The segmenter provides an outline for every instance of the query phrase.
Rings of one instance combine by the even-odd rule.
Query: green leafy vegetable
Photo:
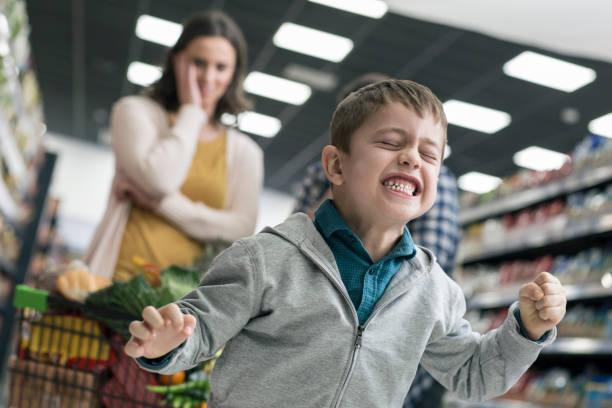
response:
[[[152,288],[143,276],[139,275],[127,282],[116,281],[109,287],[90,294],[84,302],[91,307],[85,310],[86,315],[100,321],[125,338],[129,338],[128,326],[132,320],[140,318],[142,310],[147,306],[160,307],[179,299],[187,293],[196,288],[200,279],[199,273],[194,269],[172,265],[161,272],[161,286]]]

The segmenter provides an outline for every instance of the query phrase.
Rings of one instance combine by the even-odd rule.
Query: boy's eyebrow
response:
[[[404,137],[408,137],[409,136],[407,132],[403,129],[398,127],[387,127],[385,128],[379,129],[374,132],[374,135],[378,135],[391,132],[394,133],[398,133],[402,136]]]
[[[438,148],[441,148],[440,144],[437,141],[430,137],[423,137],[423,141],[424,140],[426,144],[434,146]]]
[[[403,128],[397,127],[389,127],[380,129],[374,132],[374,135],[377,135],[391,132],[400,134],[400,135],[404,137],[408,137],[410,135]],[[435,139],[428,136],[426,136],[422,138],[426,144],[434,146],[438,148],[441,148],[440,143],[438,143]]]

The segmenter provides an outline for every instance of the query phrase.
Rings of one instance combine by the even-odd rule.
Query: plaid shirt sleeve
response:
[[[429,388],[433,385],[435,380],[419,365],[411,386],[410,389],[405,398],[402,408],[409,408],[418,407],[420,402],[422,402],[423,396]]]
[[[296,204],[293,212],[308,212],[314,205],[320,201],[330,186],[324,171],[320,162],[316,162],[307,167],[305,178],[298,187],[296,195]]]
[[[461,229],[459,221],[459,210],[457,186],[455,177],[446,167],[442,166],[439,178],[436,201],[428,212],[408,224],[414,242],[430,249],[435,253],[439,263],[445,272],[452,277],[453,275],[459,241],[461,237]],[[433,385],[435,380],[419,365],[410,389],[403,404],[403,408],[414,408],[423,403],[423,397],[427,390]]]
[[[436,200],[430,210],[420,217],[412,221],[408,224],[414,243],[429,248],[434,252],[441,267],[449,276],[453,276],[458,246],[461,235],[461,229],[459,221],[459,210],[457,186],[455,177],[446,166],[442,166],[439,178]]]

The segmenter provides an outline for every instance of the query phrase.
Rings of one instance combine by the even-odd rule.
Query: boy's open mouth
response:
[[[411,196],[415,196],[419,194],[421,189],[420,184],[417,180],[412,180],[408,178],[394,176],[387,179],[383,182],[383,185],[391,190],[406,193]]]

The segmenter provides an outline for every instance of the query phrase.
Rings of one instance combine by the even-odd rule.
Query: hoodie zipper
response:
[[[334,403],[331,405],[335,408],[339,406],[346,388],[349,380],[353,371],[359,350],[361,346],[363,332],[364,330],[364,326],[359,325],[356,334],[352,352],[351,359],[348,369],[345,375],[341,386],[336,397],[335,396]]]
[[[362,340],[363,332],[369,323],[379,312],[405,292],[402,291],[392,298],[387,300],[384,304],[379,305],[373,310],[371,314],[363,325],[359,325],[355,337],[350,364],[347,372],[344,377],[341,387],[331,406],[335,408],[339,407],[341,401],[355,365],[358,352],[361,346]]]
[[[331,407],[338,407],[339,405],[351,375],[356,361],[357,353],[361,346],[363,332],[365,327],[359,324],[359,322],[356,310],[349,296],[342,290],[342,286],[337,282],[334,275],[328,271],[322,263],[315,257],[310,257],[316,265],[325,273],[336,289],[343,297],[349,306],[353,316],[354,320],[357,324],[357,331],[351,353],[350,363],[343,377],[342,384],[332,402]]]
[[[346,293],[342,291],[342,287],[337,282],[334,275],[328,271],[325,267],[316,257],[310,256],[311,260],[328,276],[328,278],[336,288],[337,291],[342,295],[352,311],[354,319],[357,323],[357,331],[354,342],[349,365],[345,375],[343,377],[342,384],[337,394],[332,403],[331,407],[336,408],[339,406],[350,378],[356,362],[358,352],[361,347],[363,332],[369,323],[376,314],[394,300],[401,295],[404,291],[400,293],[374,309],[369,317],[363,325],[360,325],[358,319],[356,310],[352,302]]]

